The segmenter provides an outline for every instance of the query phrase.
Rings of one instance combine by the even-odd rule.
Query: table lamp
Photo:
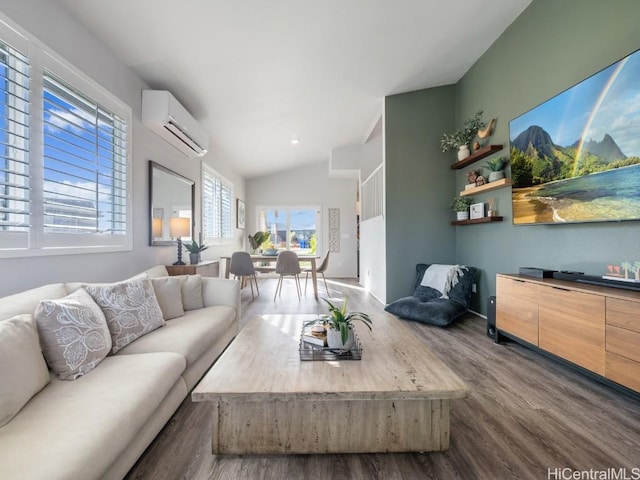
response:
[[[163,220],[160,218],[153,218],[152,221],[152,234],[154,238],[157,238],[162,237],[163,233]]]
[[[176,237],[177,239],[178,257],[177,261],[172,265],[186,265],[182,260],[182,242],[181,237],[185,236],[189,236],[191,232],[190,223],[190,219],[185,217],[172,217],[169,224],[170,234],[171,237]]]

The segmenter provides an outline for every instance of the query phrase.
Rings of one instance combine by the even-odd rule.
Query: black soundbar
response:
[[[640,292],[640,283],[628,282],[617,280],[607,279],[593,275],[586,275],[581,272],[560,271],[553,273],[553,278],[556,279],[587,284],[601,286],[616,288]]]

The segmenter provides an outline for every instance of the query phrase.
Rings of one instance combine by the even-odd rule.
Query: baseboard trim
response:
[[[369,295],[373,297],[375,299],[382,305],[386,307],[389,304],[387,304],[379,298],[373,292],[369,291]]]
[[[473,310],[469,309],[466,311],[486,320],[487,319],[486,315],[483,315],[478,312],[477,312]]]

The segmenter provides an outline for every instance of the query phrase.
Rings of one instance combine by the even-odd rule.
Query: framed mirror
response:
[[[149,160],[149,194],[150,246],[167,245],[176,245],[178,235],[183,241],[191,241],[194,227],[193,216],[195,204],[195,182],[167,168]]]

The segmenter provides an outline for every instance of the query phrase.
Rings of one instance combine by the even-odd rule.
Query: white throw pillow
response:
[[[194,310],[204,308],[202,277],[198,274],[193,275],[184,275],[178,276],[182,283],[182,295],[183,307],[185,311]]]
[[[168,276],[164,277],[151,278],[155,294],[163,314],[163,318],[166,320],[183,316],[184,312],[182,296],[182,283],[179,277],[175,277]]]
[[[48,370],[38,342],[38,334],[31,314],[22,314],[7,320],[0,321],[0,427],[8,423],[32,397],[48,384],[50,379]]]
[[[91,285],[86,287],[88,292],[100,307],[105,315],[112,340],[112,353],[115,353],[138,338],[164,325],[166,325],[150,279],[146,278],[141,280],[119,282],[109,285]]]
[[[42,300],[36,309],[35,314],[42,350],[49,366],[63,380],[74,380],[94,369],[110,352],[112,345],[111,337],[103,312],[88,293],[82,288],[61,299],[49,300]]]

